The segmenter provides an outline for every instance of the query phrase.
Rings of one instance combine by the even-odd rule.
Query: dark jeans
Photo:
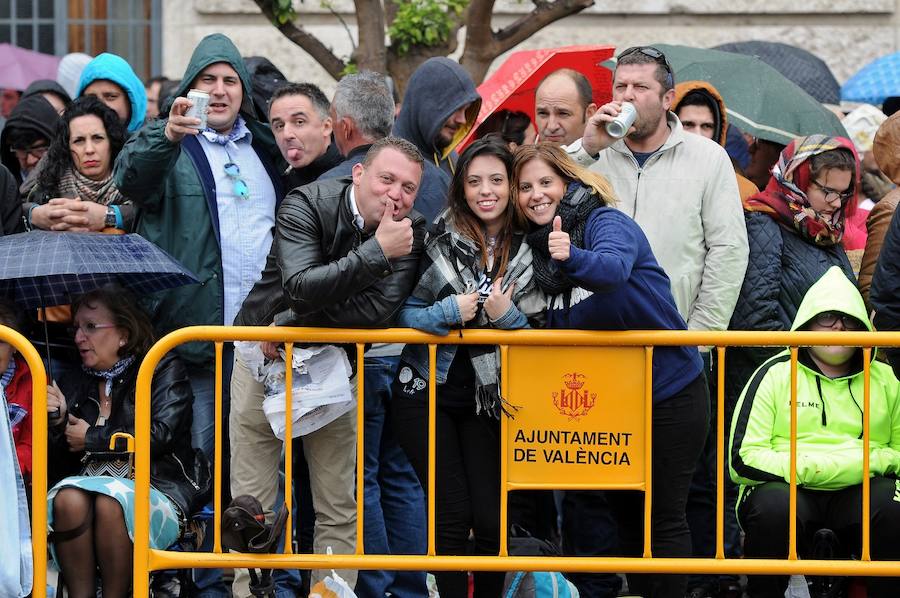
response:
[[[716,511],[716,462],[718,443],[716,423],[718,398],[717,393],[717,373],[715,369],[715,356],[710,353],[702,353],[708,380],[710,399],[710,425],[705,444],[698,460],[689,491],[686,509],[686,514],[692,538],[692,557],[715,557]],[[724,520],[723,537],[725,556],[731,558],[741,557],[740,532],[735,513],[737,489],[729,476],[726,445],[724,467]],[[720,576],[705,574],[692,574],[689,581],[689,589],[705,584],[719,585]],[[725,405],[725,441],[727,446],[728,432],[734,405]],[[737,576],[729,575],[721,575],[722,580],[737,582]]]
[[[862,528],[861,519],[862,486],[858,485],[837,491],[821,491],[797,488],[797,539],[798,555],[802,558],[810,558],[813,536],[819,529],[828,528],[835,532],[847,556],[860,554]],[[746,558],[786,558],[788,553],[789,513],[789,485],[784,482],[767,482],[747,489],[742,497],[737,515],[745,534],[744,550]],[[871,555],[874,560],[900,560],[900,502],[894,499],[900,492],[900,482],[882,477],[871,478]],[[747,590],[750,597],[782,597],[789,582],[788,576],[749,576]],[[897,595],[897,581],[892,578],[868,578],[868,597],[879,598]]]
[[[215,367],[213,363],[212,369],[201,367],[188,367],[188,375],[193,394],[192,445],[204,451],[210,462],[211,470],[214,475],[215,405]],[[214,481],[222,486],[222,508],[227,507],[230,502],[230,489],[229,472],[230,452],[228,444],[228,425],[230,406],[231,375],[234,361],[233,343],[223,343],[222,382],[222,420],[220,424],[222,443],[222,479]],[[230,588],[225,587],[221,569],[193,569],[193,581],[196,587],[196,596],[200,598],[226,598],[231,596]],[[214,536],[211,527],[204,537],[204,542],[197,551],[201,552],[212,552]]]
[[[685,512],[688,491],[697,460],[706,438],[709,415],[709,400],[705,377],[700,375],[674,396],[653,405],[652,422],[653,443],[652,462],[652,504],[651,521],[652,527],[651,546],[654,557],[689,557],[691,553],[691,539]],[[641,556],[643,548],[643,515],[644,493],[631,491],[607,491],[605,496],[617,524],[620,554],[627,556]],[[629,591],[647,598],[683,598],[687,584],[687,575],[650,575],[628,574]],[[573,541],[583,545],[591,542],[585,535],[598,535],[598,530],[570,518],[579,515],[566,513],[564,501],[564,518],[569,518],[575,526]],[[599,509],[600,503],[594,502],[592,508]],[[573,502],[569,495],[577,493],[567,492],[567,500]]]
[[[619,554],[618,531],[604,491],[565,491],[562,506],[563,517],[562,525],[563,554],[573,556],[614,556]],[[578,573],[573,572],[565,575],[577,588],[581,598],[615,598],[622,586],[622,580],[618,575],[611,573]]]
[[[364,369],[365,413],[365,430],[364,549],[367,554],[424,554],[427,547],[427,519],[424,494],[421,484],[406,455],[399,445],[388,415],[391,408],[391,386],[399,361],[399,356],[366,358]],[[398,598],[427,598],[426,575],[425,571],[360,570],[355,590],[360,597],[391,595]]]
[[[500,463],[499,446],[499,422],[485,414],[476,415],[474,398],[470,407],[438,407],[436,417],[436,507],[435,540],[437,553],[444,555],[497,555],[499,550]],[[394,428],[401,446],[406,453],[423,487],[427,489],[428,404],[420,400],[396,395],[393,399],[393,414]],[[468,594],[468,576],[466,572],[434,572],[441,598],[466,598]],[[501,593],[504,580],[504,573],[476,572],[474,576],[474,598],[497,598]],[[474,532],[474,550],[469,550],[469,530]]]

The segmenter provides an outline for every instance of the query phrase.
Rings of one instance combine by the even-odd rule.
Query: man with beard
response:
[[[609,178],[619,200],[618,208],[633,218],[642,228],[660,265],[669,277],[677,308],[691,330],[726,330],[744,280],[749,251],[741,201],[732,165],[724,148],[711,139],[687,133],[676,115],[670,111],[675,97],[673,71],[664,54],[654,47],[631,47],[619,54],[614,75],[612,101],[600,107],[587,123],[583,137],[566,148],[574,159]],[[596,493],[568,492],[563,507],[564,528],[566,519],[583,521],[605,507],[596,503]],[[624,101],[636,107],[637,118],[624,139],[613,139],[604,127],[618,115]],[[577,555],[593,554],[594,541],[587,534],[598,535],[589,526],[573,525],[571,542],[578,548]],[[685,519],[671,523],[680,527],[680,538],[690,551],[690,533]],[[698,455],[684,461],[692,471]],[[701,351],[708,366],[710,351]],[[582,596],[604,595],[587,591]],[[660,557],[666,552],[654,551]]]
[[[535,93],[535,121],[539,134],[540,141],[547,141],[559,144],[568,145],[582,137],[586,122],[596,111],[597,107],[593,100],[593,91],[587,78],[580,72],[570,69],[559,69],[546,76],[540,83]]]

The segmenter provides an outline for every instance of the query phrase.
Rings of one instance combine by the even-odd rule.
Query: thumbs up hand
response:
[[[558,215],[554,217],[551,234],[549,234],[548,245],[551,258],[560,261],[565,261],[569,259],[570,255],[570,250],[571,244],[569,234],[562,231],[561,217]]]
[[[385,208],[380,222],[375,232],[375,238],[386,258],[391,259],[407,255],[411,252],[414,238],[411,219],[405,217],[399,221],[393,221],[393,203],[389,201]]]

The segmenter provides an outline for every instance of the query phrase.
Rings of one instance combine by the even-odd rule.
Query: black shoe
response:
[[[717,582],[707,582],[690,589],[686,595],[686,598],[719,598],[719,590]]]

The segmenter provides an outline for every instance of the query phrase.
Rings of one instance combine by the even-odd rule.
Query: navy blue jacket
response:
[[[562,296],[554,297],[547,313],[547,327],[554,328],[600,330],[685,330],[686,326],[675,305],[668,278],[658,263],[642,230],[631,218],[616,209],[605,207],[594,210],[588,218],[584,238],[584,249],[572,245],[569,259],[564,262],[555,262],[564,274],[579,286],[571,291],[570,306],[566,306]],[[696,346],[679,347],[656,347],[653,353],[653,398],[656,403],[670,398],[694,380],[702,372],[702,362]]]

